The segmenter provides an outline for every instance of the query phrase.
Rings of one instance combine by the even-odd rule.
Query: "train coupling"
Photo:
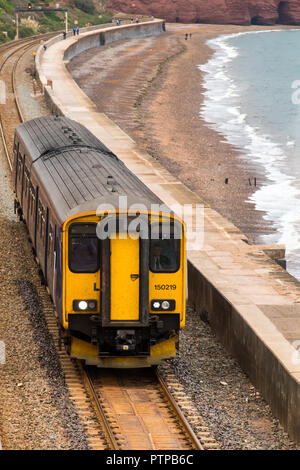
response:
[[[115,336],[116,346],[116,350],[119,351],[135,351],[136,347],[136,339],[135,330],[117,330],[116,337]]]

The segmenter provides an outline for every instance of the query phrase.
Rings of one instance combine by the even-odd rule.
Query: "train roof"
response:
[[[136,203],[143,204],[148,210],[152,204],[162,204],[159,198],[146,187],[115,155],[81,124],[64,117],[49,116],[32,120],[18,126],[16,130],[16,135],[23,143],[26,150],[26,163],[29,167],[30,172],[35,174],[39,182],[40,190],[46,194],[50,204],[50,208],[56,213],[61,223],[77,213],[96,210],[100,204],[111,204],[118,208],[118,196],[127,196],[129,205]]]
[[[85,145],[91,148],[96,148],[110,153],[109,149],[96,138],[90,131],[80,124],[70,119],[60,116],[47,116],[28,121],[16,127],[16,132],[23,141],[29,152],[28,158],[34,161],[41,156],[51,151],[57,151],[58,149],[67,147]]]

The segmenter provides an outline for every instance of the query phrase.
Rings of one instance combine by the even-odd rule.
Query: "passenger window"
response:
[[[50,266],[53,267],[53,253],[54,249],[53,238],[53,229],[51,225],[51,223],[49,227],[48,242],[48,254],[50,262]]]
[[[151,225],[150,255],[150,270],[155,273],[173,273],[179,270],[180,264],[181,228],[179,224],[157,223]]]
[[[50,224],[49,228],[48,241],[48,254],[52,252],[52,251],[53,245],[52,247],[53,241],[53,232],[51,224]]]
[[[30,214],[32,217],[33,213],[35,204],[35,193],[34,188],[32,184],[30,184],[30,196],[29,200],[30,210]]]
[[[99,240],[96,234],[96,223],[90,223],[86,224],[82,223],[75,223],[70,226],[69,233],[69,268],[72,272],[79,273],[93,273],[98,271],[100,266],[99,253]]]
[[[42,202],[39,202],[38,209],[38,231],[39,233],[41,238],[44,239],[45,231],[45,222],[46,224],[45,217],[45,210],[41,203]]]
[[[24,192],[25,198],[27,198],[29,189],[30,180],[29,176],[29,172],[26,166],[25,167],[24,171],[25,175],[24,188]]]
[[[42,240],[44,240],[45,234],[46,221],[45,218],[45,212],[44,208],[42,212],[41,227],[41,234]]]
[[[20,154],[19,153],[18,160],[18,180],[21,181],[22,173],[22,158]]]
[[[40,235],[41,227],[41,207],[39,202],[38,207],[38,216],[37,225],[37,229]]]

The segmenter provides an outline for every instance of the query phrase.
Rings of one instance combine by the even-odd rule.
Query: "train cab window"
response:
[[[173,273],[179,270],[180,264],[181,229],[180,224],[156,223],[151,225],[150,255],[150,270],[155,273]]]
[[[99,240],[96,234],[96,223],[73,223],[69,229],[69,268],[72,272],[79,273],[92,273],[97,272],[100,266],[99,253]]]

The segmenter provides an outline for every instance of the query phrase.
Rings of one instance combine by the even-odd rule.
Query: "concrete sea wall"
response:
[[[89,49],[121,40],[131,39],[139,37],[142,38],[157,34],[161,34],[164,29],[164,21],[154,21],[147,23],[139,23],[137,24],[120,26],[116,28],[110,28],[106,30],[89,35],[83,37],[66,49],[64,56],[64,60],[70,60],[75,56]]]

